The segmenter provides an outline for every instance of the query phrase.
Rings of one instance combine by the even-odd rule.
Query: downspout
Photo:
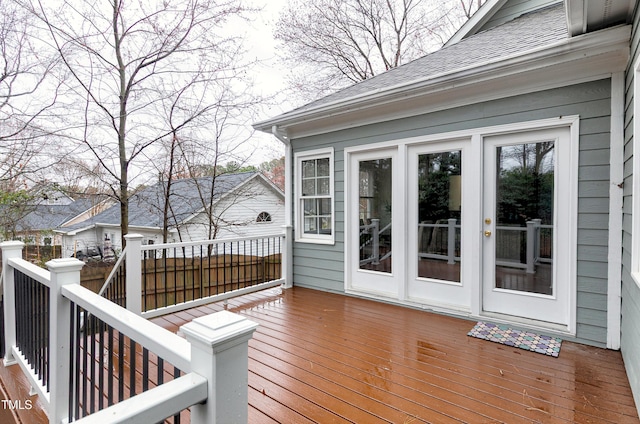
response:
[[[292,147],[289,139],[279,133],[277,125],[272,125],[272,134],[285,145],[285,155],[284,174],[285,180],[284,184],[285,200],[285,222],[284,226],[285,234],[285,243],[282,261],[282,265],[284,282],[284,288],[289,288],[293,287],[293,243],[292,236],[293,232],[292,217]]]

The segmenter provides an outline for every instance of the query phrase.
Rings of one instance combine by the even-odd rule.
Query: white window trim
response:
[[[631,245],[631,275],[636,284],[640,287],[640,195],[635,194],[640,186],[640,59],[637,59],[633,67],[634,76],[633,89],[634,98],[632,107],[634,116],[633,125],[633,141],[632,180],[633,193],[632,194],[631,236],[632,240]]]
[[[298,242],[335,245],[335,212],[334,159],[334,148],[325,148],[301,152],[294,154],[295,172],[294,214],[295,218],[294,224],[295,236],[295,241]],[[303,210],[301,206],[302,195],[302,162],[308,160],[321,159],[324,158],[329,158],[329,171],[330,181],[329,194],[331,205],[331,234],[308,234],[304,233],[304,217]]]

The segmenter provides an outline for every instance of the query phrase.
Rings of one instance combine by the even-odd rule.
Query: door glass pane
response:
[[[418,155],[418,276],[423,277],[456,282],[460,282],[460,259],[461,209],[461,151],[448,152]]]
[[[553,219],[554,213],[554,144],[552,141],[496,147],[496,215],[495,238],[495,287],[505,289],[550,295],[553,295],[553,254],[552,250],[554,233]]]
[[[359,201],[360,261],[359,268],[389,273],[392,272],[391,250],[392,224],[392,162],[391,158],[382,159],[359,162]]]

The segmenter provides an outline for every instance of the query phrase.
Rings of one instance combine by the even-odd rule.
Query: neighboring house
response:
[[[180,179],[172,181],[167,212],[168,235],[167,242],[182,242],[220,238],[260,235],[280,231],[284,221],[284,193],[260,173],[247,172],[194,179]],[[116,204],[103,212],[87,220],[55,230],[62,236],[64,256],[71,256],[75,251],[95,247],[102,248],[106,239],[116,252],[121,250],[120,206]],[[129,232],[142,234],[144,244],[157,244],[163,242],[163,229],[166,181],[143,189],[129,198]],[[212,204],[212,214],[206,212]]]
[[[17,213],[10,212],[10,207],[5,207],[8,213],[14,215],[16,219],[11,222],[12,228],[4,228],[5,233],[14,232],[16,237],[29,244],[42,246],[47,245],[57,245],[61,244],[61,237],[53,232],[58,227],[84,220],[100,212],[110,205],[109,201],[102,196],[88,195],[75,200],[54,184],[41,184],[29,191],[31,198],[28,204],[20,205]]]
[[[285,143],[287,156],[287,223],[293,226],[293,278],[296,285],[372,298],[471,318],[502,322],[558,335],[564,339],[622,351],[638,406],[640,397],[640,154],[634,154],[640,147],[640,119],[634,116],[640,102],[640,59],[638,54],[640,14],[636,0],[528,0],[489,0],[447,44],[438,51],[289,112],[253,125],[256,129],[272,133]]]
[[[63,242],[61,236],[53,230],[62,226],[70,224],[79,220],[83,220],[98,213],[110,203],[104,200],[97,200],[93,197],[75,200],[71,199],[71,202],[66,204],[37,204],[29,208],[29,213],[24,216],[16,225],[17,236],[28,244],[45,245],[59,245]]]

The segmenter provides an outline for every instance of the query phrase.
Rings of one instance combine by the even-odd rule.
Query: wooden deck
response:
[[[229,300],[227,305],[217,303],[154,319],[155,323],[173,331],[194,318],[225,309],[242,314],[260,324],[249,344],[249,423],[419,423],[423,422],[438,423],[462,422],[473,423],[639,423],[620,353],[563,341],[560,357],[554,358],[466,336],[475,322],[377,302],[301,288],[288,290],[273,289]],[[42,422],[35,418],[35,409],[22,412],[22,423]],[[0,368],[0,378],[7,378],[9,369]],[[7,389],[12,399],[16,395]]]

